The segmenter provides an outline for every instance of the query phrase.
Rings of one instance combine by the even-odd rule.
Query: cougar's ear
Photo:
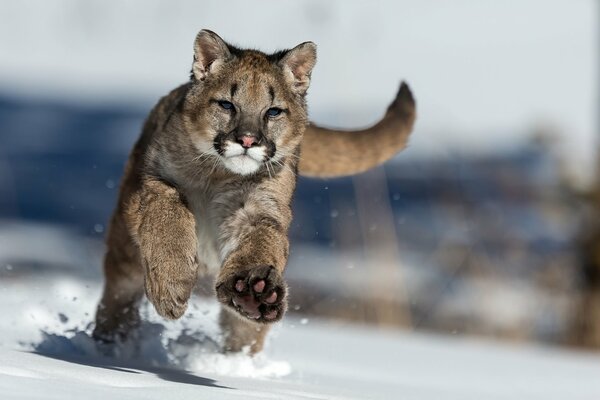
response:
[[[213,72],[227,60],[232,56],[227,45],[224,40],[215,33],[209,30],[201,30],[196,37],[194,45],[194,60],[192,68],[192,75],[198,80],[203,80],[207,77],[209,73]]]
[[[312,70],[316,63],[316,45],[312,42],[305,42],[288,51],[283,57],[279,63],[284,70],[285,75],[293,90],[300,95],[304,95],[309,87],[311,74]]]

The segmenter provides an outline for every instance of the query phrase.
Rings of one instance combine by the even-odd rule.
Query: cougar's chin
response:
[[[262,163],[257,161],[251,157],[247,155],[240,155],[227,158],[224,158],[223,162],[225,167],[231,171],[237,174],[243,175],[247,175],[255,173],[260,167]]]
[[[231,171],[237,174],[244,175],[249,175],[258,171],[265,160],[265,149],[261,146],[254,147],[247,149],[245,149],[240,145],[236,143],[228,143],[222,156],[224,166]]]

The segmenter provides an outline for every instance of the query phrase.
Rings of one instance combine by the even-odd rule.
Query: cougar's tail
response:
[[[319,177],[339,177],[363,172],[388,160],[405,147],[416,117],[415,101],[408,85],[403,81],[396,97],[387,110],[383,118],[373,126],[364,130],[346,131],[318,127],[311,123],[305,132],[301,148],[301,157],[299,165],[299,173],[304,176]]]

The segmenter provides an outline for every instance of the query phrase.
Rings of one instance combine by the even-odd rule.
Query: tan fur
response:
[[[323,128],[312,124],[306,129],[302,144],[302,156],[299,166],[299,171],[301,175],[316,177],[336,177],[355,174],[365,171],[386,161],[405,148],[416,118],[415,103],[411,91],[406,83],[402,83],[396,97],[387,110],[383,118],[370,128],[357,131],[346,131]]]
[[[354,134],[309,127],[307,141],[302,138],[308,124],[305,97],[315,59],[315,46],[306,42],[289,51],[268,55],[257,51],[234,49],[212,32],[202,30],[196,40],[192,80],[163,97],[149,115],[140,138],[131,153],[121,186],[118,204],[110,224],[105,261],[105,290],[97,312],[94,337],[111,341],[117,336],[124,338],[139,321],[138,304],[144,292],[159,314],[165,318],[176,319],[183,315],[199,274],[207,270],[216,274],[216,298],[224,305],[220,320],[224,335],[224,350],[239,351],[248,346],[253,353],[261,350],[269,324],[281,319],[287,307],[287,289],[283,277],[289,251],[287,233],[292,217],[290,204],[295,187],[299,162],[306,173],[317,175],[344,175],[376,165],[392,155],[390,148],[401,149],[414,119],[414,103],[406,86],[401,92],[402,107],[390,108],[383,121],[373,129]],[[365,160],[353,160],[361,154],[366,155]],[[328,145],[329,135],[335,149]],[[389,148],[375,151],[383,144]],[[305,155],[300,158],[300,145]]]

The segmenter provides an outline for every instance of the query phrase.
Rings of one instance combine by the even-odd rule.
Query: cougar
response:
[[[331,177],[355,174],[380,164],[405,147],[415,119],[415,104],[409,87],[404,83],[381,121],[364,131],[344,131],[321,128],[309,123],[305,98],[316,59],[316,45],[307,41],[291,49],[270,54],[236,48],[211,31],[203,30],[196,36],[190,80],[161,99],[148,116],[141,135],[130,154],[121,184],[117,207],[112,217],[107,237],[108,247],[104,262],[105,288],[97,310],[94,338],[105,341],[123,340],[140,321],[138,306],[144,293],[160,315],[168,319],[178,319],[184,314],[194,286],[201,275],[216,276],[215,287],[216,297],[222,306],[220,317],[224,350],[233,352],[248,348],[251,353],[261,351],[269,326],[283,317],[287,304],[287,288],[283,276],[289,252],[287,232],[292,219],[291,202],[298,174],[316,177]]]

